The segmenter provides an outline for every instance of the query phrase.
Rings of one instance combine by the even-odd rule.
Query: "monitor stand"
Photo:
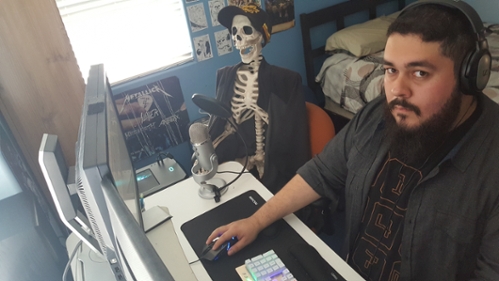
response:
[[[142,213],[146,234],[157,252],[175,280],[196,281],[197,280],[186,258],[175,231],[168,209],[162,206],[154,206]],[[96,253],[89,248],[86,243],[82,243],[81,248],[77,250],[77,253],[71,262],[71,267],[73,275],[75,281],[94,280],[116,280],[106,260],[101,254]],[[66,240],[66,245],[68,252],[70,256],[80,240],[73,232]]]
[[[71,272],[75,281],[94,280],[115,280],[115,276],[112,272],[108,262],[102,255],[91,250],[86,243],[82,243],[79,249],[76,249],[76,253],[71,263]],[[71,233],[66,240],[66,246],[69,257],[81,241],[74,233],[73,233]]]
[[[159,206],[155,206],[149,209],[148,209],[142,213],[143,222],[144,226],[144,230],[146,233],[162,223],[168,220],[172,217],[166,207]]]

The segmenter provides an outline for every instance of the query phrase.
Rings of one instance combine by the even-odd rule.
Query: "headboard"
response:
[[[313,12],[300,14],[301,27],[305,61],[306,73],[306,80],[309,88],[313,90],[320,104],[324,99],[320,86],[315,82],[316,70],[316,65],[313,64],[320,60],[318,58],[325,56],[325,46],[323,45],[317,48],[313,49],[312,46],[311,29],[330,22],[335,22],[337,30],[345,28],[345,17],[364,11],[368,11],[369,15],[369,19],[373,19],[377,17],[377,8],[379,5],[391,2],[395,2],[398,6],[398,10],[401,10],[406,5],[405,0],[348,0],[348,1],[321,9]],[[324,44],[327,38],[324,38]]]

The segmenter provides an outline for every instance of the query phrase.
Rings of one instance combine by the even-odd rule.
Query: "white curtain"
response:
[[[161,69],[167,68],[192,59],[192,48],[184,10],[181,0],[55,0],[62,18],[81,71],[84,78],[88,77],[88,71],[91,65],[103,63],[107,70],[107,74],[111,83],[134,78]]]

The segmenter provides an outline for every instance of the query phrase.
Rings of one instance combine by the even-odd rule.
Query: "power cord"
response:
[[[80,248],[81,249],[82,244],[82,240],[80,240],[76,245],[65,267],[62,277],[62,281],[66,281],[67,277],[67,274],[69,270],[70,266],[70,265],[76,254],[78,249]]]
[[[166,154],[162,152],[158,154],[156,161],[159,167],[160,166],[164,165],[164,158],[169,158],[173,160],[174,160],[174,158],[172,154],[168,152]]]
[[[228,183],[223,186],[219,188],[218,187],[214,185],[210,185],[210,186],[215,194],[214,198],[216,203],[219,203],[222,191],[225,189],[241,177],[242,174],[245,173],[246,168],[248,163],[248,156],[249,154],[248,147],[243,137],[240,133],[237,125],[232,122],[234,121],[230,118],[227,118],[228,123],[235,128],[236,132],[242,141],[246,151],[245,163],[242,169],[234,179]]]
[[[241,172],[227,171],[220,171],[216,173],[220,174],[227,173],[235,174],[239,174]],[[244,171],[246,172],[242,172],[245,173],[251,173],[248,171]]]

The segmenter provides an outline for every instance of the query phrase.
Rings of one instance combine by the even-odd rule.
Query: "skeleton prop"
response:
[[[233,17],[231,32],[235,46],[240,52],[241,59],[243,63],[237,71],[236,79],[234,87],[234,94],[231,103],[232,117],[238,125],[246,121],[255,122],[256,150],[253,155],[249,155],[247,168],[250,170],[256,167],[260,178],[262,178],[264,173],[264,148],[265,130],[264,125],[268,123],[268,113],[257,105],[259,91],[258,86],[258,70],[262,58],[261,54],[262,48],[263,36],[251,23],[248,17],[243,15],[237,15]],[[235,132],[231,125],[227,124],[224,131],[214,142],[215,147],[227,137]],[[246,159],[236,159],[243,163]]]
[[[258,177],[266,184],[264,178],[268,179],[269,188],[279,188],[292,177],[298,167],[304,163],[309,156],[305,104],[301,91],[301,79],[297,73],[281,68],[267,64],[262,55],[262,49],[269,42],[271,29],[266,13],[253,3],[243,7],[227,6],[220,11],[218,19],[231,33],[235,48],[239,50],[241,61],[238,65],[220,69],[217,75],[217,98],[231,108],[232,118],[240,129],[243,128],[246,142],[251,144],[248,159],[247,169],[256,171]],[[210,134],[214,137],[213,145],[217,150],[217,154],[226,152],[227,160],[236,160],[244,164],[246,158],[236,159],[242,155],[238,147],[237,156],[230,159],[230,152],[237,139],[234,128],[227,122],[216,120],[210,130]],[[273,141],[283,141],[279,138],[293,133],[297,130],[287,126],[287,121],[295,122],[290,126],[298,126],[299,137],[292,139],[278,147],[274,144],[272,151],[268,150],[269,140],[269,131],[275,119],[283,134],[278,137],[273,137]],[[288,146],[293,149],[304,146],[304,150],[299,152],[298,157],[286,163],[280,163],[284,157],[273,157],[274,165],[269,166],[269,153],[281,155]],[[278,97],[287,100],[289,104],[270,101]],[[270,113],[271,107],[277,115],[272,119]],[[300,120],[294,121],[295,116]],[[299,143],[298,147],[293,143]],[[302,137],[302,128],[304,132]]]

